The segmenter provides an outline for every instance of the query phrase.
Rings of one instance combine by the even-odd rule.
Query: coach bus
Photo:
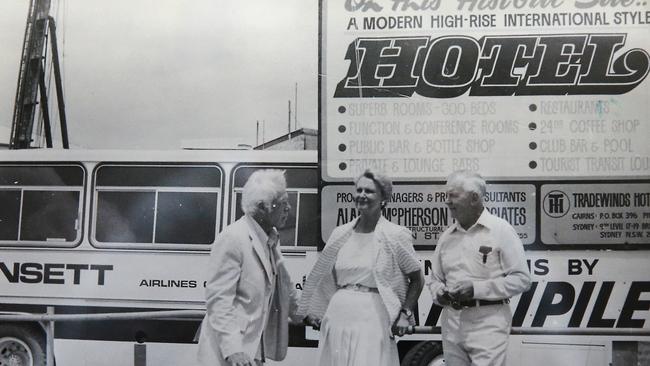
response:
[[[242,215],[239,205],[243,185],[252,171],[262,168],[276,168],[286,171],[292,214],[280,236],[286,257],[295,258],[302,265],[316,256],[318,223],[316,152],[206,151],[195,150],[150,152],[126,151],[25,150],[3,152],[0,166],[0,312],[7,314],[44,314],[48,305],[58,314],[86,314],[188,309],[204,310],[204,279],[209,250],[219,231]],[[148,365],[190,365],[196,351],[193,340],[201,319],[134,319],[123,320],[55,322],[54,351],[58,365],[131,365],[134,361],[134,344],[146,344]],[[2,321],[0,325],[0,365],[44,365],[45,329],[40,323]]]
[[[153,365],[160,366],[192,365],[196,351],[195,336],[201,317],[146,317],[131,319],[84,319],[99,314],[117,314],[177,310],[204,310],[204,279],[209,250],[219,232],[242,215],[239,205],[243,183],[255,169],[274,168],[285,170],[292,212],[287,225],[281,231],[281,246],[295,286],[299,291],[333,225],[352,219],[352,211],[321,212],[317,155],[315,151],[224,151],[194,150],[149,152],[139,151],[26,150],[3,152],[0,161],[0,315],[41,315],[49,311],[55,315],[77,316],[76,320],[54,321],[53,353],[58,365],[75,366]],[[647,353],[650,300],[649,264],[648,251],[587,251],[577,247],[560,250],[526,250],[534,283],[530,291],[512,301],[514,329],[509,352],[510,365],[622,365]],[[0,365],[42,366],[46,361],[46,322],[1,320],[0,325]],[[406,335],[398,343],[403,365],[442,365],[439,331]],[[316,352],[318,333],[302,325],[291,326],[289,355],[282,365],[300,366]],[[425,288],[420,299],[417,314],[418,326],[436,326],[440,313]],[[384,213],[394,221],[405,221],[410,213],[395,195],[393,210]],[[433,245],[416,246],[426,275],[429,271]],[[444,192],[444,181],[421,186],[422,192]],[[513,225],[522,224],[518,216],[487,201],[493,212],[508,212]],[[434,240],[437,233],[414,231],[414,238]],[[524,228],[519,232],[527,249],[535,248]],[[451,220],[444,210],[435,217],[445,226]],[[540,200],[539,187],[532,184],[532,200]],[[338,186],[345,198],[352,189],[350,184]],[[539,237],[538,225],[533,225],[532,234]],[[499,184],[491,184],[491,191],[499,192]]]

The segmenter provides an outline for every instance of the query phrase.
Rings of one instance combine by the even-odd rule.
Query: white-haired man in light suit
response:
[[[490,214],[483,204],[487,184],[479,174],[467,171],[458,171],[451,174],[447,181],[447,204],[452,216],[456,221],[440,237],[433,256],[431,281],[429,285],[435,303],[444,307],[441,318],[444,359],[447,366],[504,366],[505,362],[512,317],[508,299],[530,288],[531,279],[524,254],[523,244],[513,227],[506,221]]]
[[[288,320],[297,308],[297,292],[292,285],[278,246],[279,236],[277,229],[284,226],[291,208],[286,190],[286,181],[282,170],[257,170],[250,176],[243,188],[241,204],[244,216],[223,230],[218,236],[211,250],[206,288],[206,304],[207,312],[200,329],[198,357],[199,364],[205,366],[245,366],[262,365],[267,358],[278,361],[284,359],[288,345]]]

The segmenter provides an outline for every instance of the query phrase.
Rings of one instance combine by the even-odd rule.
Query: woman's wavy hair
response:
[[[391,199],[393,188],[392,180],[386,175],[382,173],[374,171],[370,169],[366,169],[365,171],[354,180],[355,186],[361,178],[367,178],[373,181],[379,190],[382,197],[382,207],[385,207],[386,205]]]

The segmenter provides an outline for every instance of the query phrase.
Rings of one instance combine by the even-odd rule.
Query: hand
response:
[[[227,357],[226,359],[230,364],[232,366],[254,366],[253,360],[246,353],[242,352],[237,352]]]
[[[408,318],[405,314],[400,312],[398,317],[394,324],[393,325],[391,330],[393,334],[393,335],[402,336],[406,334],[411,334],[412,332],[410,329],[410,325],[411,325]]]
[[[321,319],[320,319],[313,315],[307,315],[303,320],[303,324],[310,326],[315,330],[320,330],[321,324]]]
[[[457,283],[454,287],[450,289],[448,293],[453,300],[457,302],[469,300],[473,299],[474,295],[473,284],[471,281],[462,281]]]
[[[446,306],[451,304],[452,300],[449,294],[445,288],[442,288],[437,291],[436,296],[437,302],[442,306]]]

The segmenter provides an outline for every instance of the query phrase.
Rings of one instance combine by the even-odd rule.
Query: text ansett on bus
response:
[[[451,98],[460,96],[469,91],[469,96],[552,95],[606,94],[622,94],[631,91],[645,79],[650,68],[650,56],[647,51],[639,48],[623,50],[628,34],[559,34],[555,35],[528,35],[486,36],[478,40],[465,36],[358,38],[349,44],[345,57],[350,63],[347,74],[337,85],[334,98],[410,97],[415,93],[428,98]]]
[[[104,285],[107,271],[113,271],[113,265],[87,264],[42,263],[28,262],[23,263],[15,262],[12,264],[0,262],[0,270],[9,283],[17,283],[36,284],[40,283],[49,284],[63,284],[70,283],[77,285],[82,283],[95,282],[100,286]],[[71,274],[66,277],[66,272]]]

